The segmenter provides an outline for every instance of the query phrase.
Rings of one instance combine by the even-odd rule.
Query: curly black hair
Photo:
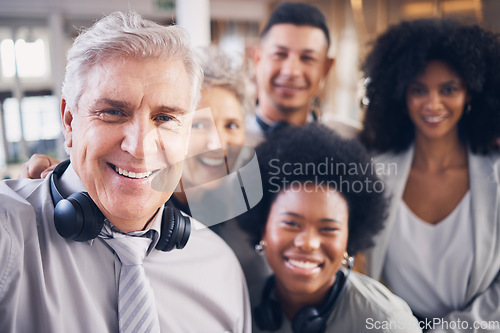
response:
[[[382,229],[386,214],[387,201],[383,193],[384,184],[377,176],[370,158],[366,150],[357,139],[346,140],[342,138],[330,129],[323,125],[312,123],[303,126],[295,127],[290,126],[274,133],[263,143],[256,148],[263,186],[263,198],[256,206],[238,218],[241,227],[249,233],[253,246],[260,241],[272,204],[281,192],[297,184],[302,185],[312,182],[315,186],[322,185],[317,190],[338,190],[347,202],[349,215],[348,220],[349,232],[347,249],[349,254],[353,255],[368,248],[373,245],[373,236]]]
[[[461,140],[469,144],[472,152],[485,154],[495,150],[495,139],[500,138],[500,42],[499,35],[475,25],[467,25],[452,20],[421,19],[412,21],[404,21],[391,27],[376,40],[362,67],[364,74],[367,78],[366,95],[369,101],[363,122],[363,129],[359,137],[369,150],[384,152],[388,151],[399,152],[407,149],[414,139],[414,127],[407,112],[405,96],[409,85],[415,77],[423,72],[429,61],[436,60],[443,61],[453,68],[463,79],[470,97],[471,112],[463,115],[458,125]]]

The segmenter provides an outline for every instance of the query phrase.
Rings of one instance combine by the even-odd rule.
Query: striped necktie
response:
[[[152,240],[146,237],[135,237],[117,233],[113,233],[112,237],[102,237],[105,242],[113,249],[119,258],[122,264],[119,280],[118,306],[119,330],[120,333],[138,332],[160,332],[158,316],[153,292],[150,282],[145,273],[142,263],[146,255],[147,250]]]

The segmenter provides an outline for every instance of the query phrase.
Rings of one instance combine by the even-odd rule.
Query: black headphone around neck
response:
[[[349,262],[347,275],[340,269],[336,275],[336,280],[334,284],[331,288],[327,296],[325,303],[319,308],[312,306],[306,306],[302,308],[297,312],[292,320],[292,329],[294,333],[322,333],[326,331],[326,324],[330,316],[345,290],[347,285],[347,281],[352,267]],[[271,292],[275,286],[275,278],[274,275],[267,280],[262,293],[262,301],[253,311],[254,319],[258,328],[262,330],[276,331],[281,327],[283,319],[282,309],[277,300],[270,298]]]
[[[99,234],[103,226],[105,217],[100,211],[87,192],[80,192],[74,193],[64,198],[59,189],[59,180],[62,175],[69,165],[71,161],[67,160],[58,165],[54,170],[51,176],[50,182],[52,199],[54,204],[54,221],[57,232],[64,238],[70,238],[76,241],[81,242],[87,241],[96,238]],[[181,214],[180,211],[166,204],[163,211],[160,237],[155,248],[162,251],[170,251],[175,248],[181,249],[185,246],[189,238],[191,230],[191,223],[190,218]]]

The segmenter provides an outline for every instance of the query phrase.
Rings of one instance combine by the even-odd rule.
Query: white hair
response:
[[[203,73],[198,59],[189,45],[189,39],[186,32],[182,28],[175,26],[162,26],[156,23],[144,19],[138,14],[134,12],[123,13],[115,12],[98,21],[90,28],[82,32],[75,40],[67,55],[67,63],[65,76],[62,89],[62,94],[69,107],[76,110],[80,98],[86,85],[87,74],[92,66],[105,60],[116,58],[129,58],[137,60],[157,60],[178,59],[182,61],[189,76],[191,85],[190,98],[190,109],[194,110],[199,102],[201,85],[203,78]]]
[[[212,87],[219,87],[224,88],[233,93],[241,104],[243,108],[244,112],[251,112],[255,104],[254,96],[255,92],[248,73],[245,69],[244,64],[239,65],[226,53],[218,47],[213,45],[206,47],[201,47],[196,49],[196,53],[200,59],[201,65],[204,73],[203,88],[208,89]]]

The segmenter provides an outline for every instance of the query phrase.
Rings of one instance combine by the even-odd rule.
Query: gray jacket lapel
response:
[[[498,269],[500,266],[500,234],[499,205],[500,197],[499,193],[500,189],[500,160],[498,155],[492,156],[480,156],[469,153],[469,174],[474,226],[474,248],[475,250],[473,266],[466,297],[467,301],[470,301],[474,295],[488,287],[488,285],[498,273]]]
[[[377,171],[379,165],[383,165],[386,170],[394,170],[390,165],[397,165],[396,173],[378,175],[385,183],[386,196],[390,198],[388,210],[388,216],[384,228],[375,238],[375,242],[376,246],[367,252],[367,274],[379,281],[382,272],[382,268],[386,253],[389,240],[395,221],[395,216],[399,201],[403,194],[413,158],[414,150],[412,145],[407,151],[400,154],[386,154],[380,155],[374,158],[375,167]]]

